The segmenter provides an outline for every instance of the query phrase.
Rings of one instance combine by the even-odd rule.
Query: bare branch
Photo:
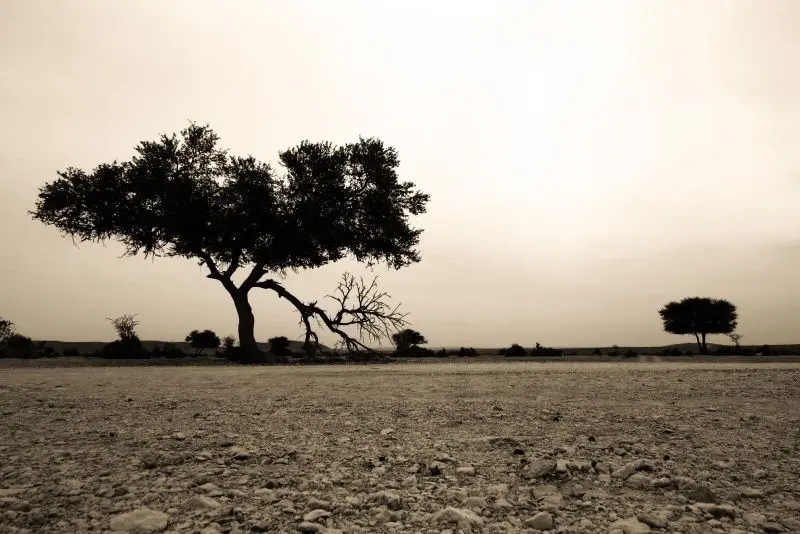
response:
[[[316,302],[304,303],[275,280],[269,279],[257,282],[252,286],[275,291],[281,297],[290,301],[301,314],[301,322],[306,328],[306,351],[311,356],[319,345],[319,337],[312,327],[311,318],[315,319],[318,325],[323,326],[341,338],[339,344],[351,354],[365,352],[372,355],[377,354],[367,343],[378,343],[385,338],[391,338],[392,334],[408,324],[405,313],[399,312],[399,305],[393,307],[388,304],[389,294],[377,290],[377,276],[370,283],[345,272],[334,293],[328,297],[337,303],[338,307],[335,313],[330,314],[318,306]],[[346,331],[351,327],[356,329],[355,337]]]

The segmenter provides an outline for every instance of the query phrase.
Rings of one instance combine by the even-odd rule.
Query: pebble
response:
[[[537,530],[550,530],[554,528],[554,522],[553,517],[550,513],[546,512],[539,512],[524,522],[525,526]]]
[[[167,514],[145,508],[140,508],[133,511],[121,514],[112,518],[108,527],[113,531],[124,532],[129,532],[139,534],[146,534],[160,532],[166,529],[169,517]]]
[[[651,527],[635,518],[629,518],[627,519],[620,519],[614,522],[610,527],[610,531],[617,531],[623,534],[649,534],[651,531]]]

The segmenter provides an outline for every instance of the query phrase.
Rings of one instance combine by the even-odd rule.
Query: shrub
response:
[[[222,340],[222,344],[223,348],[226,353],[232,351],[235,346],[236,341],[235,337],[228,335],[229,336],[225,336]]]
[[[597,348],[591,353],[594,355],[598,356],[602,356],[603,354],[603,352],[598,348]]]
[[[437,356],[442,357],[448,357],[449,355],[446,349],[442,348],[437,354]]]
[[[525,350],[521,345],[514,343],[507,349],[505,349],[505,356],[510,357],[514,357],[525,356],[528,354]]]
[[[31,338],[17,333],[12,333],[5,339],[4,344],[8,356],[14,358],[35,358],[37,355],[35,344]]]
[[[537,342],[535,346],[530,353],[531,356],[563,356],[563,351],[556,349],[542,346]]]
[[[614,357],[619,356],[622,354],[618,345],[612,345],[612,350],[608,352],[608,355]]]
[[[638,356],[637,352],[630,349],[629,350],[625,352],[622,356],[624,357],[622,358],[633,358]]]
[[[426,348],[413,345],[404,350],[403,352],[396,352],[396,354],[405,357],[435,357],[437,354],[433,350]]]
[[[62,353],[64,357],[72,357],[81,356],[81,354],[77,347],[73,347],[69,348],[65,348]]]
[[[285,336],[278,336],[269,339],[268,342],[270,346],[270,352],[276,356],[290,356],[292,352],[289,347],[290,343],[289,339]]]
[[[110,359],[149,359],[151,355],[144,347],[138,337],[117,340],[104,346],[102,349],[95,354],[96,357]]]
[[[205,349],[215,349],[219,347],[221,343],[221,341],[217,334],[211,330],[206,329],[202,331],[194,330],[189,333],[186,337],[185,340],[190,346],[196,350],[195,356],[198,356]]]
[[[469,348],[461,347],[458,352],[459,357],[472,357],[479,356],[477,352],[474,348],[470,347]]]

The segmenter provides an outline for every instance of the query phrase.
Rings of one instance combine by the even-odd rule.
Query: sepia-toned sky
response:
[[[111,340],[115,335],[106,317],[138,313],[142,339],[181,340],[190,329],[212,328],[221,335],[236,333],[236,315],[228,294],[192,260],[122,258],[120,245],[75,244],[29,217],[38,188],[68,166],[90,169],[101,162],[129,158],[137,142],[180,130],[191,120],[212,125],[231,152],[275,163],[278,152],[305,139],[343,143],[373,135],[399,150],[401,175],[432,195],[428,213],[413,222],[424,228],[421,263],[399,272],[376,269],[381,284],[434,346],[497,346],[515,343],[560,346],[644,345],[694,341],[662,333],[658,310],[665,302],[695,295],[727,298],[739,307],[743,343],[800,343],[800,3],[795,0],[463,1],[260,1],[140,0],[136,2],[5,0],[0,5],[0,314],[36,340]],[[297,313],[266,291],[253,294],[257,338],[300,335]],[[344,270],[364,270],[343,263],[288,277],[286,287],[307,301],[329,293]]]

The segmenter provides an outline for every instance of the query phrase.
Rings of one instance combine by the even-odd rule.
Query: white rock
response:
[[[209,497],[200,495],[196,495],[185,500],[181,503],[181,508],[188,510],[213,509],[219,508],[222,505],[217,501]]]
[[[146,534],[160,532],[166,529],[169,517],[167,514],[145,508],[140,508],[131,512],[120,514],[111,519],[109,527],[112,531],[123,532],[127,532],[137,534]]]
[[[482,526],[484,522],[482,518],[472,511],[465,509],[448,507],[435,513],[432,518],[433,524],[451,523],[455,525],[466,533],[472,532],[472,528]]]
[[[616,521],[610,526],[610,530],[618,530],[625,534],[648,534],[651,532],[651,528],[646,524],[641,522],[635,518],[630,518],[628,519],[621,519]]]

